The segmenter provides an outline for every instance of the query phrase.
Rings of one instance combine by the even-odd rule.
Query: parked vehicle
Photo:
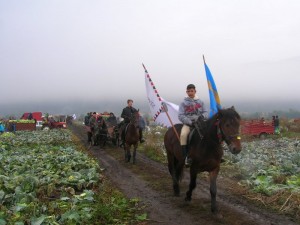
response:
[[[26,120],[26,119],[35,119],[37,121],[42,121],[42,112],[25,112],[21,117],[20,119]],[[31,114],[31,118],[30,118],[30,114]]]
[[[60,116],[49,116],[47,120],[47,118],[44,119],[42,126],[42,130],[57,129],[63,129],[67,128],[66,117],[67,116],[58,115]]]
[[[271,122],[267,122],[261,119],[261,120],[246,120],[241,122],[241,133],[245,135],[249,135],[256,136],[260,138],[265,138],[270,134],[274,134],[275,130],[274,123],[270,121]]]
[[[11,132],[20,131],[28,130],[31,131],[36,130],[36,125],[35,120],[25,120],[19,119],[21,120],[9,120],[7,126],[7,130]]]
[[[36,122],[35,124],[37,129],[41,129],[42,128],[43,120],[43,116],[42,112],[25,112],[21,117],[20,119],[22,120],[26,120],[31,119],[35,120]]]

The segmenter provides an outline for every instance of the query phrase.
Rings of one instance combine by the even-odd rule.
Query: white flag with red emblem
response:
[[[147,96],[148,102],[153,119],[156,124],[161,125],[167,127],[171,127],[171,126],[176,124],[181,123],[178,118],[178,116],[179,106],[173,103],[167,101],[162,98],[159,94],[153,82],[144,65],[143,66],[145,70],[145,81]]]

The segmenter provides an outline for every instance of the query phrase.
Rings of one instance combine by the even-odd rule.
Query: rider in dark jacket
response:
[[[92,112],[88,112],[84,118],[84,124],[87,126],[89,126],[89,121],[92,116]]]
[[[113,112],[110,112],[110,115],[107,119],[107,121],[108,125],[113,127],[117,125],[117,119]]]
[[[130,121],[131,116],[138,111],[132,106],[133,102],[134,101],[130,99],[126,101],[128,102],[127,103],[128,105],[122,110],[121,117],[124,119],[125,123],[129,123]]]
[[[124,146],[125,140],[125,129],[127,125],[130,121],[130,119],[134,113],[139,112],[131,105],[133,104],[133,100],[129,99],[127,101],[127,105],[122,111],[121,116],[124,120],[119,125],[119,126],[121,130],[121,140],[122,142],[120,146]]]

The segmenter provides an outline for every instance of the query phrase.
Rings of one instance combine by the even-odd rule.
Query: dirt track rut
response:
[[[167,166],[153,161],[141,154],[137,153],[137,164],[125,163],[122,149],[106,146],[103,150],[97,146],[89,148],[86,139],[86,135],[84,127],[75,125],[70,128],[73,132],[89,150],[92,155],[99,160],[101,167],[105,168],[104,174],[111,180],[111,182],[129,198],[139,198],[146,207],[146,211],[150,220],[146,224],[160,224],[181,225],[186,224],[191,225],[196,224],[215,225],[219,224],[238,225],[290,225],[297,224],[287,217],[273,213],[261,208],[255,206],[246,201],[241,197],[232,195],[223,181],[225,178],[219,177],[217,182],[218,188],[217,200],[220,208],[220,212],[217,216],[210,214],[210,201],[209,186],[206,179],[197,179],[197,186],[193,193],[193,198],[190,204],[184,201],[184,193],[187,189],[189,176],[187,169],[181,184],[182,193],[180,197],[173,197],[171,178],[167,170]],[[160,184],[158,187],[155,183]]]

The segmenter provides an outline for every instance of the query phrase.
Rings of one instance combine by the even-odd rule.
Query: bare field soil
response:
[[[218,191],[217,196],[217,200],[220,212],[214,216],[210,211],[210,200],[209,185],[205,174],[198,174],[197,185],[193,193],[192,200],[190,203],[184,202],[185,194],[188,188],[189,180],[188,169],[185,169],[184,177],[181,183],[181,193],[180,197],[173,197],[172,182],[166,165],[152,161],[142,154],[137,153],[137,161],[135,165],[131,163],[125,163],[124,156],[124,150],[118,147],[107,145],[103,148],[96,146],[90,147],[87,141],[87,137],[83,126],[74,125],[69,128],[79,139],[82,143],[95,158],[99,160],[100,167],[105,168],[104,173],[113,184],[129,198],[138,198],[145,207],[149,220],[142,224],[150,224],[191,225],[195,224],[216,225],[220,224],[225,225],[288,225],[299,224],[298,221],[294,221],[286,216],[277,214],[269,210],[262,206],[247,201],[243,196],[243,191],[238,186],[237,182],[233,180],[219,176],[217,182]]]

